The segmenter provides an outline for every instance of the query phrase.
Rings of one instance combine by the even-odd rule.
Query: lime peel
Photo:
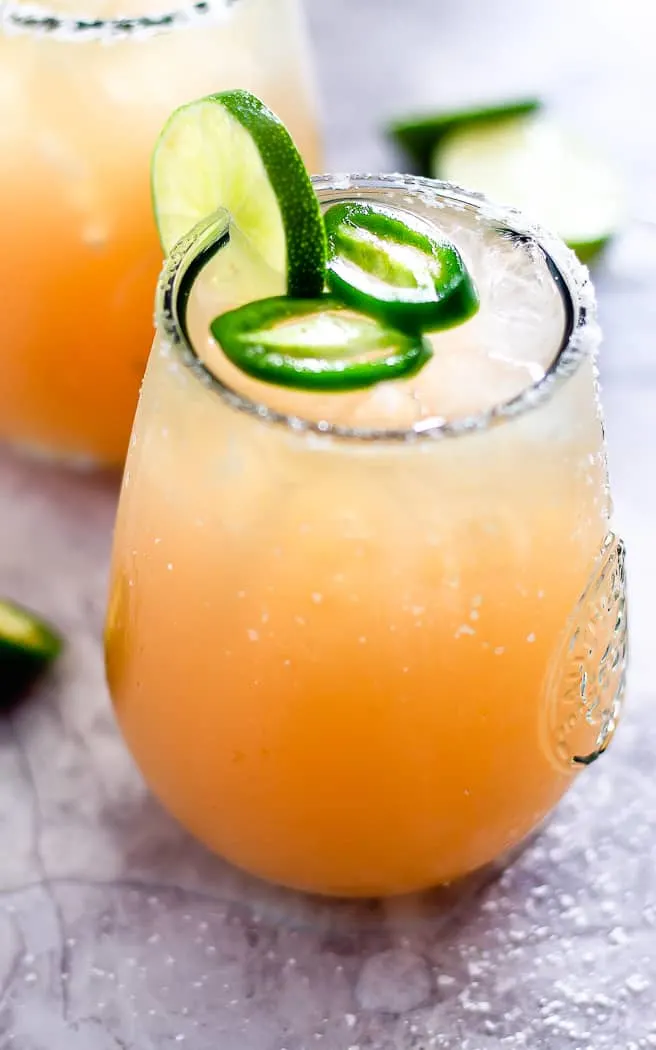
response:
[[[564,129],[545,112],[526,115],[509,115],[487,123],[452,128],[436,145],[432,159],[432,174],[436,177],[455,182],[519,209],[555,231],[586,262],[600,253],[621,224],[624,210],[622,189],[615,173],[587,144]]]
[[[272,269],[285,273],[288,294],[297,297],[315,297],[324,290],[326,245],[320,207],[309,176],[289,132],[275,114],[250,92],[235,90],[207,96],[178,108],[165,124],[154,149],[151,166],[151,185],[155,215],[162,245],[166,254],[196,223],[225,207],[232,221]]]
[[[387,129],[388,134],[409,156],[414,162],[417,175],[431,175],[431,159],[434,151],[440,140],[451,131],[457,128],[484,124],[507,117],[524,115],[536,112],[543,106],[538,98],[524,98],[510,101],[414,116],[393,122]]]

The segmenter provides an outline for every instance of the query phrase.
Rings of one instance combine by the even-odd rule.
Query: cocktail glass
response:
[[[49,10],[21,2],[0,2],[0,214],[5,246],[0,263],[2,381],[0,385],[0,438],[67,459],[122,464],[152,332],[153,291],[162,258],[152,215],[149,184],[149,158],[160,128],[173,108],[202,94],[239,86],[258,92],[289,126],[309,167],[317,169],[318,145],[304,32],[298,0],[200,0],[169,9],[154,0],[105,0],[91,15],[81,15],[74,0],[61,0]]]
[[[245,378],[214,359],[208,322],[217,314],[246,300],[280,292],[270,274],[251,272],[225,283],[225,214],[202,222],[173,252],[159,285],[157,334],[137,413],[117,523],[106,639],[108,677],[121,729],[150,786],[174,815],[209,846],[248,871],[288,886],[335,895],[383,895],[415,891],[463,876],[517,845],[541,822],[583,768],[605,751],[616,726],[624,691],[626,632],[623,546],[613,533],[595,361],[599,336],[588,273],[558,239],[527,224],[520,215],[445,184],[412,177],[315,178],[322,203],[358,199],[410,211],[446,231],[468,256],[483,237],[491,264],[479,280],[481,314],[464,326],[434,337],[435,361],[416,377],[410,398],[405,384],[383,383],[374,391],[320,395],[282,389]],[[522,357],[522,327],[544,331],[544,368]],[[507,358],[487,354],[491,325],[513,337]],[[453,343],[473,324],[481,353]],[[416,412],[423,394],[441,413]],[[519,281],[507,283],[507,266],[518,267]]]

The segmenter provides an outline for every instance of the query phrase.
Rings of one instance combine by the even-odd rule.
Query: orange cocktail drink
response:
[[[318,148],[302,27],[296,0],[213,0],[168,7],[159,0],[104,0],[89,17],[77,0],[59,0],[51,11],[17,1],[0,5],[0,210],[5,247],[0,262],[2,309],[0,316],[0,439],[67,458],[117,464],[123,461],[152,333],[153,289],[162,260],[150,204],[149,159],[158,131],[172,108],[200,94],[236,85],[256,90],[285,116],[311,168],[318,164]]]
[[[317,393],[274,386],[245,375],[224,358],[208,329],[213,316],[249,299],[283,293],[275,273],[240,266],[239,243],[222,243],[223,217],[211,220],[174,251],[160,284],[158,330],[138,410],[117,525],[107,643],[109,680],[121,729],[150,785],[172,813],[211,847],[253,873],[301,889],[346,896],[410,892],[462,876],[518,844],[548,813],[581,769],[604,749],[613,731],[623,688],[625,633],[622,548],[613,536],[595,366],[598,336],[588,275],[560,242],[524,224],[517,215],[429,180],[382,178],[314,182],[323,207],[339,201],[373,202],[433,224],[457,245],[477,284],[481,309],[469,322],[430,336],[435,356],[414,377],[342,393]]]

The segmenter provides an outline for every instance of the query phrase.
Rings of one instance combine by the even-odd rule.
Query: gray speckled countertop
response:
[[[38,695],[0,725],[0,1050],[313,1050],[489,1050],[499,1047],[557,1050],[636,1050],[656,1045],[656,786],[650,598],[656,586],[655,387],[656,231],[636,220],[656,219],[655,65],[656,12],[635,0],[553,0],[545,5],[518,0],[406,0],[308,0],[320,67],[330,168],[375,170],[394,163],[376,129],[385,114],[432,101],[446,104],[538,88],[571,120],[585,123],[621,162],[632,193],[632,221],[596,276],[606,337],[602,367],[618,525],[628,544],[634,656],[627,714],[610,754],[582,776],[545,831],[500,878],[489,872],[452,891],[385,905],[319,904],[247,881],[191,841],[151,800],[116,733],[103,683],[99,640],[116,484],[0,456],[0,588],[54,616],[72,640],[67,654]]]

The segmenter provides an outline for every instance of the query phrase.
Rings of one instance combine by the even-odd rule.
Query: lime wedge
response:
[[[385,207],[354,202],[335,204],[324,213],[328,245],[327,283],[333,294],[349,305],[404,331],[415,332],[442,329],[464,322],[478,310],[479,302],[473,282],[457,249],[450,241],[437,239],[417,221],[399,217]]]
[[[0,600],[0,708],[9,706],[28,688],[43,670],[57,657],[62,647],[62,639],[54,629],[32,613],[11,601]]]
[[[162,130],[154,150],[151,167],[151,182],[155,217],[165,254],[198,222],[224,207],[234,223],[269,267],[286,275],[288,295],[312,297],[322,293],[325,276],[325,234],[318,201],[302,160],[286,127],[260,100],[246,91],[236,90],[208,96],[176,109]]]
[[[452,129],[436,146],[432,162],[432,175],[484,193],[493,199],[516,207],[555,231],[586,261],[598,254],[621,224],[623,209],[621,186],[613,171],[584,143],[563,129],[543,112],[528,115],[508,117],[491,122]]]
[[[324,391],[341,391],[367,387],[382,381],[409,376],[419,370],[431,356],[431,347],[418,335],[406,334],[385,325],[374,318],[355,313],[337,300],[324,296],[315,300],[276,297],[255,301],[217,317],[211,324],[211,331],[227,357],[244,372],[261,380],[283,386]]]
[[[417,116],[392,123],[387,130],[389,135],[413,160],[417,174],[431,175],[431,157],[436,146],[440,139],[455,128],[478,125],[502,118],[523,115],[537,111],[541,106],[541,101],[531,98],[474,108]]]

